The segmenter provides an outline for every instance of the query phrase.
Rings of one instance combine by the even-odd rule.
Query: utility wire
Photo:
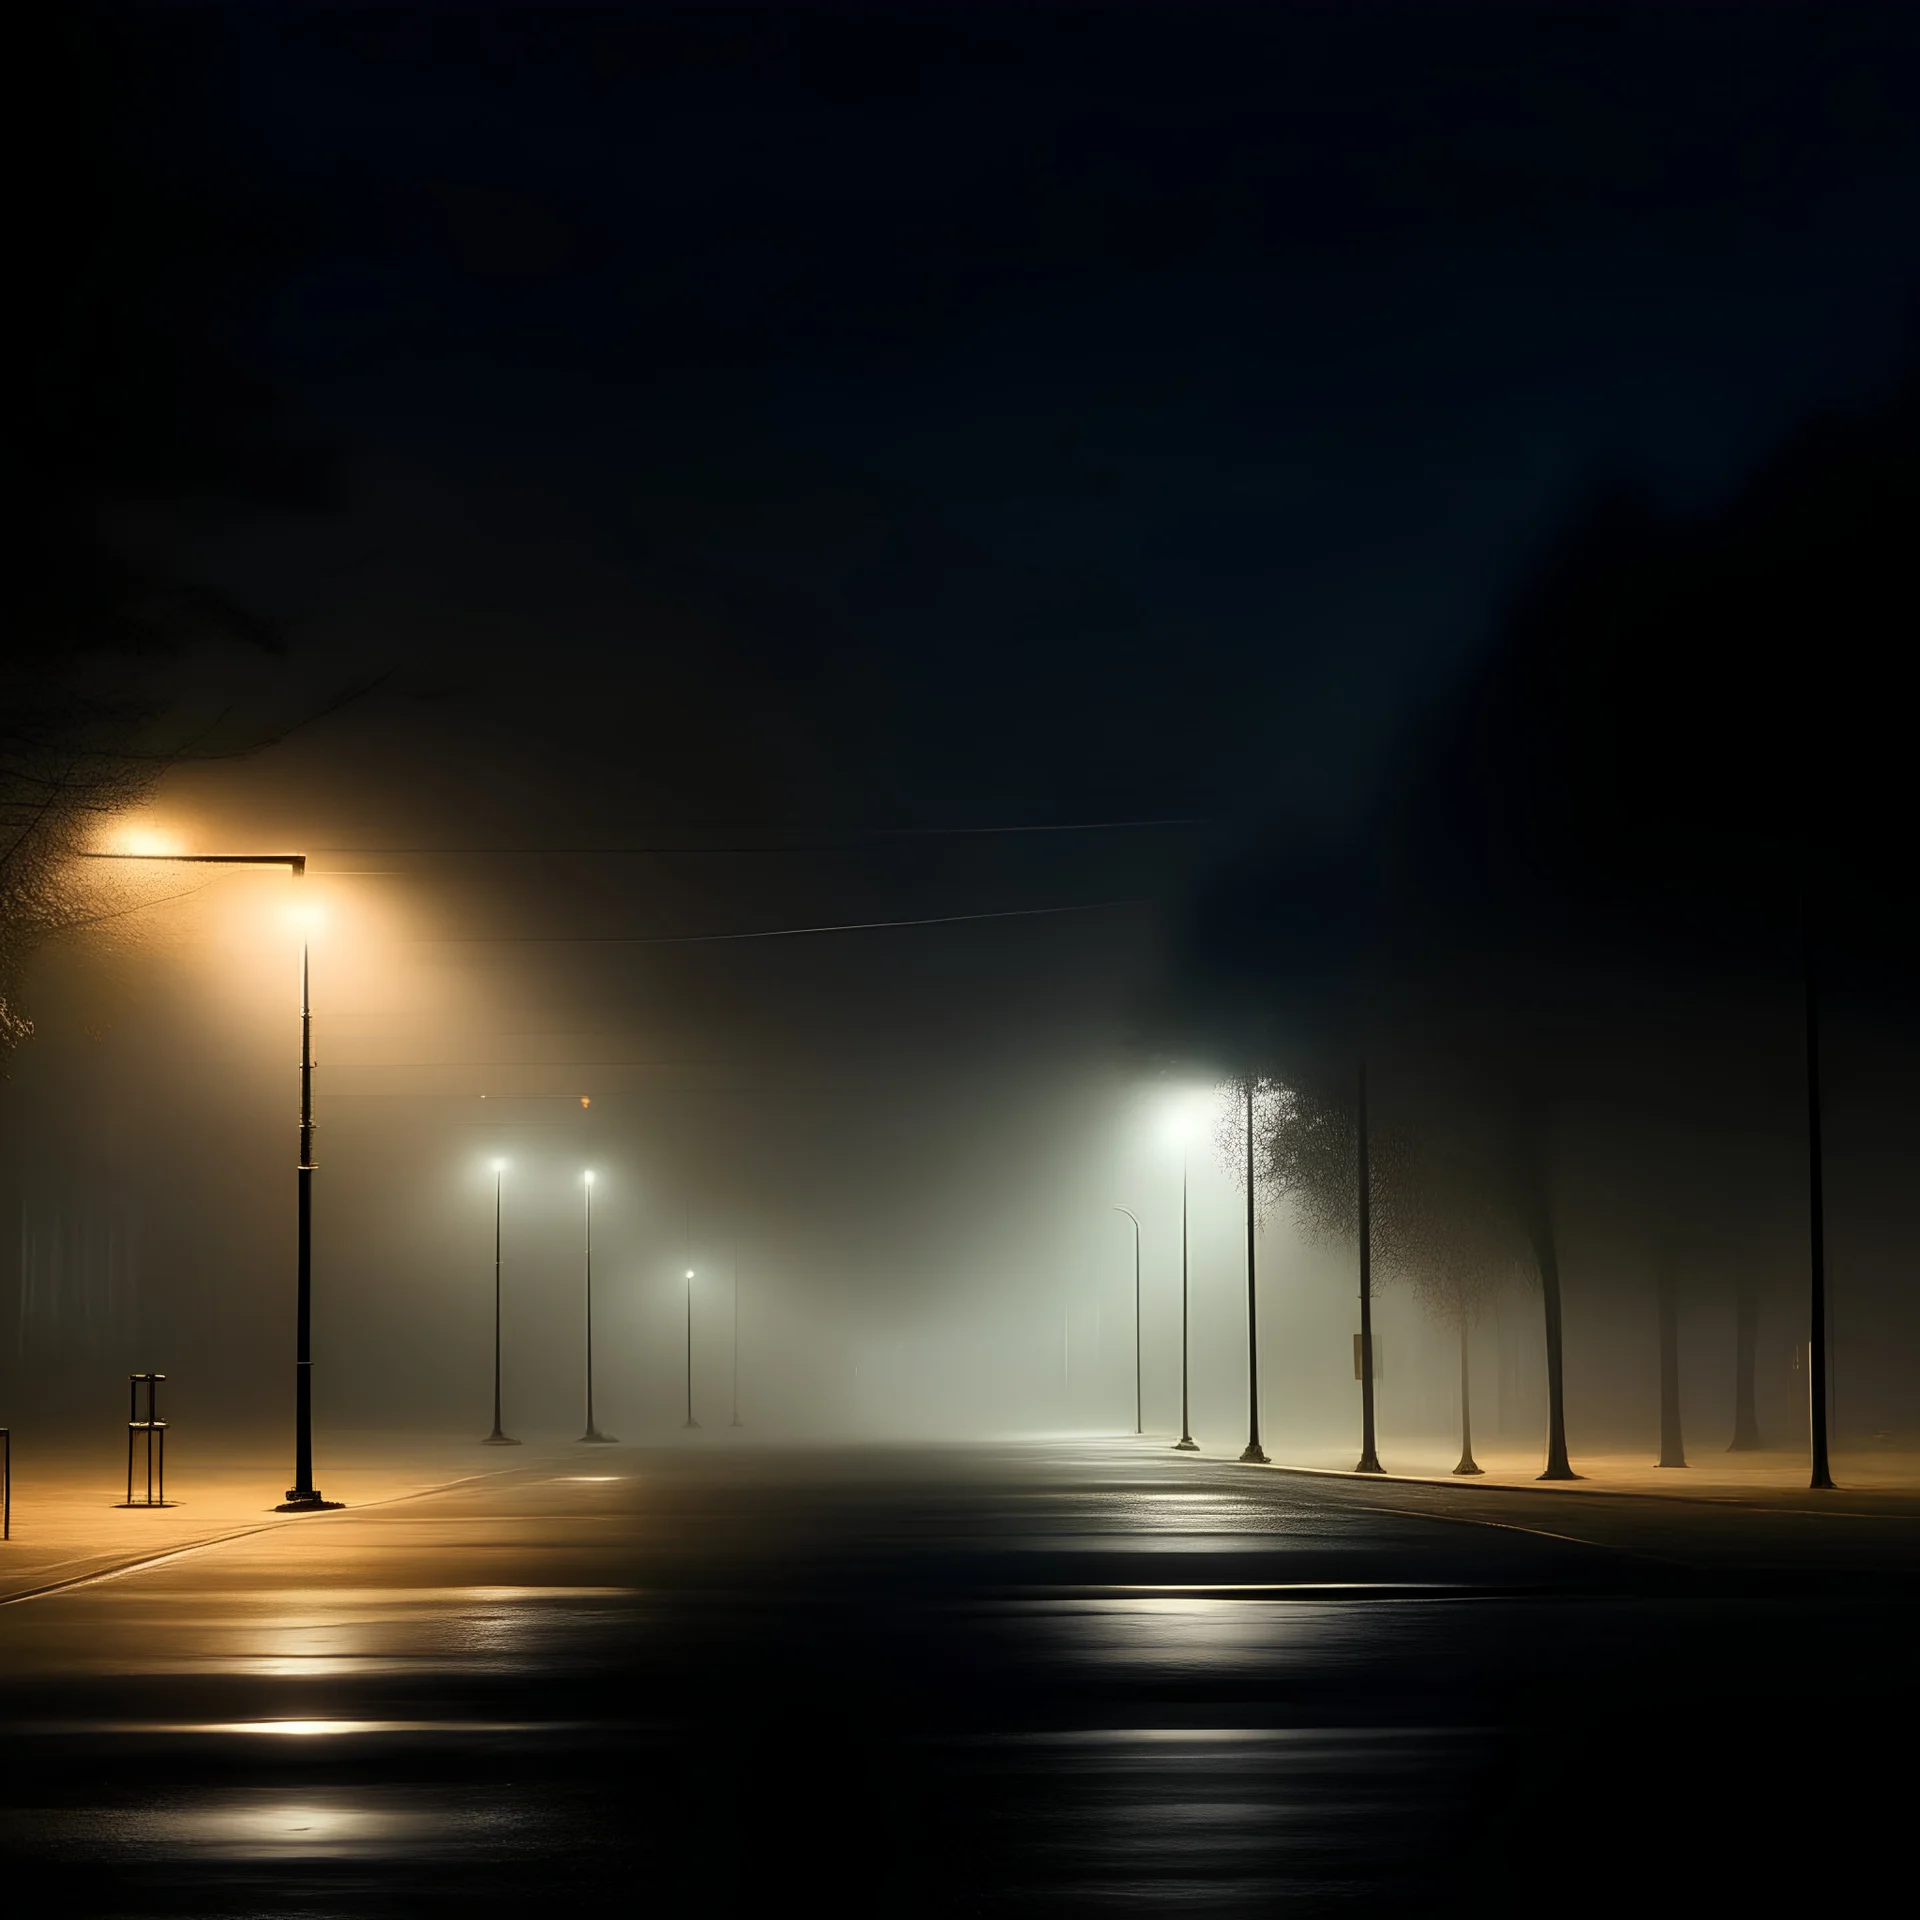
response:
[[[1074,914],[1151,904],[1143,899],[1134,898],[1061,906],[849,923],[810,925],[720,933],[656,936],[479,935],[425,936],[424,944],[488,943],[495,944],[610,944],[628,946],[710,943],[770,939],[808,935]]]

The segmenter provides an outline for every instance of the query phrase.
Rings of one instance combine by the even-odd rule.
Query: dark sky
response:
[[[295,421],[342,451],[351,485],[344,516],[270,541],[254,529],[224,560],[292,617],[304,656],[405,668],[510,737],[500,778],[546,792],[564,763],[577,806],[635,823],[936,824],[1258,812],[1340,823],[1365,804],[1403,731],[1473,652],[1517,569],[1599,477],[1623,477],[1680,504],[1708,504],[1797,420],[1883,385],[1909,341],[1920,239],[1915,37],[1907,9],[1632,6],[506,8],[285,5],[184,10],[176,101],[242,183],[301,231],[298,257],[249,326]]]

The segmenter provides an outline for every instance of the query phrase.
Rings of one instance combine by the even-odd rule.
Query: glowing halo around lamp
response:
[[[1218,1103],[1214,1090],[1202,1088],[1185,1088],[1173,1091],[1165,1096],[1160,1109],[1159,1125],[1161,1131],[1170,1144],[1183,1145],[1190,1143],[1200,1135]]]

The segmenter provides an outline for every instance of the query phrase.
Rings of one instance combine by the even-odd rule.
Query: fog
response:
[[[483,1436],[490,1412],[494,1161],[502,1185],[505,1426],[524,1440],[573,1437],[583,1421],[584,1171],[593,1170],[595,1399],[600,1427],[628,1441],[683,1435],[690,1290],[695,1441],[725,1445],[735,1411],[750,1436],[799,1440],[1131,1432],[1134,1419],[1133,1236],[1123,1206],[1141,1219],[1143,1424],[1170,1440],[1179,1431],[1181,1155],[1168,1115],[1190,1110],[1190,1386],[1194,1435],[1210,1450],[1246,1437],[1245,1207],[1233,1090],[1142,1043],[1141,1009],[1170,962],[1159,928],[1138,910],[657,945],[634,882],[644,856],[416,850],[434,836],[397,784],[387,833],[340,847],[336,818],[297,812],[270,756],[234,771],[194,771],[104,836],[166,835],[174,845],[310,850],[309,873],[165,867],[113,873],[109,923],[55,939],[36,956],[29,994],[38,1025],[0,1099],[6,1211],[19,1223],[1,1381],[16,1428],[104,1446],[117,1436],[123,1375],[162,1370],[177,1454],[285,1440],[291,1332],[300,938],[311,940],[319,1149],[314,1234],[318,1435],[368,1429]],[[1670,1116],[1596,1104],[1562,1114],[1556,1195],[1565,1290],[1568,1417],[1573,1451],[1657,1452],[1659,1372],[1654,1281],[1661,1260],[1678,1263],[1683,1424],[1694,1456],[1726,1448],[1734,1423],[1736,1282],[1757,1286],[1756,1413],[1767,1446],[1807,1444],[1804,1120],[1791,986],[1740,1015],[1765,1091],[1670,1137],[1688,1164],[1684,1209],[1651,1198],[1621,1140],[1652,1137]],[[1840,1006],[1828,1036],[1834,1443],[1843,1451],[1914,1431],[1911,1134],[1900,1104],[1914,1064],[1873,1012]],[[1262,1429],[1273,1457],[1334,1465],[1358,1443],[1356,1245],[1311,1233],[1288,1195],[1260,1195],[1258,1266]],[[1459,1431],[1456,1338],[1382,1257],[1375,1267],[1381,1454],[1442,1449]],[[1470,1331],[1476,1444],[1538,1451],[1545,1394],[1538,1294],[1520,1276],[1493,1290]]]

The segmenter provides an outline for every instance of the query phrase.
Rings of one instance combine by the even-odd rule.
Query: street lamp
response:
[[[521,1443],[504,1433],[502,1425],[501,1330],[501,1203],[503,1175],[507,1168],[506,1160],[497,1159],[491,1164],[495,1179],[494,1240],[494,1308],[493,1426],[483,1445],[516,1445]]]
[[[1141,1231],[1139,1219],[1130,1209],[1116,1205],[1113,1210],[1121,1212],[1132,1223],[1134,1251],[1134,1297],[1136,1436],[1143,1432],[1142,1410],[1141,1357]]]
[[[1190,1430],[1190,1235],[1189,1181],[1191,1137],[1199,1117],[1198,1096],[1189,1094],[1170,1111],[1167,1126],[1181,1148],[1181,1391],[1182,1433],[1173,1450],[1198,1451]]]
[[[313,1483],[311,1371],[311,1238],[313,1151],[310,948],[303,937],[301,949],[301,1093],[300,1147],[297,1171],[297,1239],[295,1397],[295,1481],[277,1510],[291,1513],[338,1508],[343,1503],[325,1500]],[[87,858],[182,864],[286,868],[295,879],[305,875],[306,856],[298,854],[192,854],[156,850],[83,854]],[[300,917],[310,923],[316,910],[306,909]]]
[[[1257,1206],[1254,1141],[1254,1076],[1249,1070],[1244,1085],[1246,1221],[1249,1435],[1247,1446],[1240,1457],[1242,1463],[1265,1464],[1269,1461],[1260,1444],[1259,1407],[1256,1277],[1256,1224]]]
[[[683,1429],[696,1429],[699,1424],[693,1414],[693,1365],[691,1288],[694,1277],[694,1269],[688,1268],[685,1273],[686,1323],[686,1349],[685,1372],[686,1414]]]
[[[580,1443],[612,1444],[616,1438],[599,1431],[595,1423],[593,1396],[592,1311],[592,1200],[595,1175],[591,1169],[583,1173],[585,1248],[585,1430],[579,1438]]]
[[[732,1294],[731,1413],[730,1426],[737,1429],[745,1425],[740,1417],[738,1393],[739,1379],[739,1313],[738,1258],[736,1245],[732,1265]]]
[[[1362,1393],[1362,1451],[1354,1472],[1382,1473],[1376,1449],[1374,1352],[1372,1330],[1371,1263],[1371,1212],[1372,1182],[1368,1124],[1366,1068],[1362,1060],[1357,1073],[1357,1222],[1359,1259],[1360,1339]]]

